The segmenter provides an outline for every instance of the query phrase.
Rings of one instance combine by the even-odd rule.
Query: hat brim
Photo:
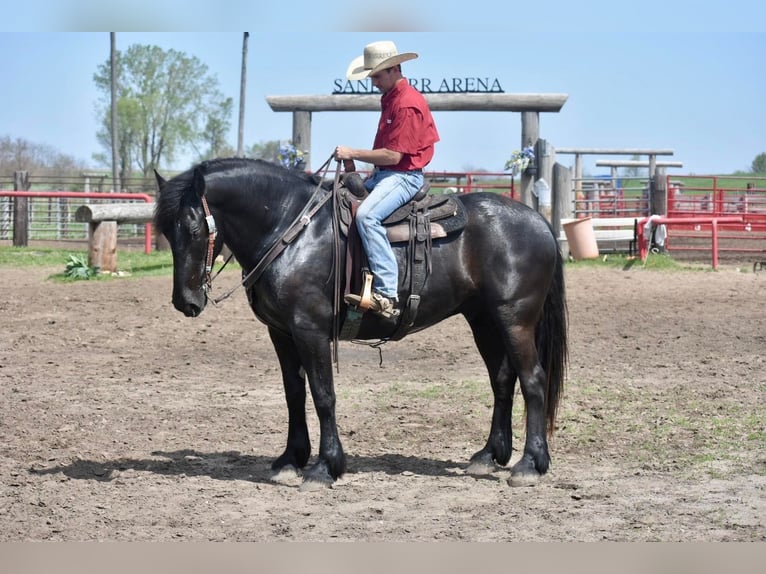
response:
[[[346,74],[347,80],[362,80],[377,72],[394,66],[406,61],[412,60],[417,58],[419,54],[410,52],[398,54],[380,62],[378,65],[371,69],[364,68],[364,56],[360,56],[354,59],[348,67]]]

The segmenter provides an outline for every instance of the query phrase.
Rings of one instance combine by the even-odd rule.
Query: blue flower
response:
[[[512,153],[510,159],[506,162],[504,170],[507,171],[511,171],[511,175],[513,176],[517,173],[524,171],[528,166],[530,162],[534,160],[535,156],[533,146],[530,145],[524,148],[520,151],[516,150]]]
[[[280,145],[277,158],[282,166],[289,169],[300,167],[304,162],[304,152],[298,149],[290,142]]]

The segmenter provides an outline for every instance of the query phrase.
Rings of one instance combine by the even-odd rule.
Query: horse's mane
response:
[[[163,232],[169,229],[173,224],[181,206],[182,199],[192,186],[193,178],[195,169],[199,170],[203,176],[229,171],[232,177],[243,177],[243,184],[255,177],[261,177],[280,182],[284,185],[295,186],[298,182],[315,186],[321,183],[326,187],[327,183],[322,181],[318,176],[298,170],[288,169],[279,165],[260,159],[234,157],[212,159],[199,163],[164,183],[159,191],[155,209],[154,222],[158,232]]]

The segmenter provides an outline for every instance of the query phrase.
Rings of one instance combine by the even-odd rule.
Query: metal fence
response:
[[[624,177],[614,178],[605,176],[586,177],[573,181],[573,212],[575,218],[589,217],[598,218],[633,217],[644,217],[650,215],[650,205],[649,201],[650,183],[646,177]]]
[[[27,191],[35,194],[24,198],[27,224],[26,237],[31,241],[46,241],[59,242],[88,240],[88,224],[75,222],[74,215],[80,205],[115,202],[142,202],[156,193],[156,181],[145,178],[131,178],[125,181],[120,193],[112,193],[111,177],[99,174],[84,174],[70,177],[28,176],[23,190],[19,189],[18,181],[11,177],[0,177],[0,241],[12,241],[14,234],[14,215],[18,207],[18,197],[11,196],[12,192]],[[124,224],[118,228],[118,239],[127,240],[143,238],[146,230],[144,224]]]

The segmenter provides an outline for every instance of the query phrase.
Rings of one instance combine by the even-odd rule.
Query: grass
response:
[[[67,261],[73,256],[87,260],[87,252],[82,250],[29,247],[0,247],[0,267],[14,267],[18,268],[39,267],[56,267],[61,270],[50,277],[55,280],[66,280],[65,273]],[[172,254],[168,251],[155,251],[149,254],[136,250],[121,250],[118,254],[118,270],[133,277],[159,276],[172,274]],[[96,277],[97,281],[113,279],[112,275],[103,274]]]
[[[664,271],[674,271],[695,269],[704,270],[710,269],[710,265],[680,263],[667,254],[650,254],[643,263],[637,256],[630,256],[620,253],[599,255],[599,258],[575,261],[567,261],[566,265],[573,268],[584,267],[600,267],[617,268],[625,270],[636,268]]]
[[[569,396],[564,400],[558,423],[562,439],[573,452],[595,449],[607,457],[612,452],[626,454],[638,465],[646,468],[665,470],[684,475],[693,475],[701,472],[716,478],[727,468],[730,472],[746,472],[763,475],[766,469],[752,454],[762,451],[766,442],[766,430],[763,424],[763,408],[756,404],[742,404],[735,399],[712,402],[688,396],[658,401],[655,395],[643,388],[620,389],[613,386],[578,378],[569,381]],[[610,431],[615,427],[623,429],[623,434]]]

